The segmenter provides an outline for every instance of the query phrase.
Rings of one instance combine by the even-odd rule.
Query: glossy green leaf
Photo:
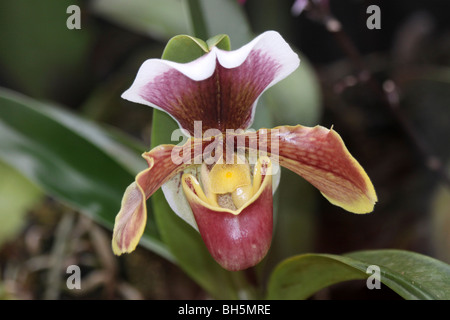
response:
[[[381,269],[381,281],[405,299],[433,299],[446,300],[450,299],[450,265],[428,256],[413,252],[400,250],[378,250],[376,251],[369,250],[346,254],[346,256],[353,259],[361,261],[366,264],[379,265]]]
[[[201,56],[209,51],[207,43],[200,39],[187,35],[177,35],[169,40],[164,50],[163,55],[167,61],[168,60],[175,61],[181,63],[186,63],[192,61]]]
[[[443,185],[437,189],[433,197],[431,212],[431,239],[436,256],[440,259],[450,264],[450,190],[447,185]]]
[[[91,4],[92,10],[98,14],[119,24],[130,29],[143,34],[149,35],[158,39],[167,40],[175,35],[188,33],[188,18],[183,9],[183,1],[175,0],[129,0],[125,1],[121,0],[94,0]]]
[[[222,50],[226,50],[227,51],[231,50],[231,44],[229,36],[224,34],[219,34],[208,39],[207,42],[208,48],[211,49],[212,47],[216,47]]]
[[[139,155],[112,139],[115,134],[111,135],[93,123],[82,119],[60,108],[33,100],[3,88],[0,92],[0,158],[54,197],[88,215],[108,228],[112,228],[125,189],[134,179],[135,174],[145,166],[145,161],[139,159]],[[157,234],[147,229],[142,241],[145,246],[168,259],[173,259],[160,240]]]
[[[380,267],[380,281],[405,299],[450,299],[450,265],[427,256],[412,252],[397,250],[374,250],[372,251],[363,251],[351,253],[343,256],[327,254],[304,254],[287,259],[278,265],[273,272],[268,285],[268,299],[306,299],[321,289],[343,281],[368,278],[372,273],[366,273],[369,266],[374,265]]]
[[[166,60],[175,61],[181,63],[186,63],[194,60],[209,52],[212,47],[216,46],[223,50],[230,50],[230,40],[228,36],[222,34],[213,37],[207,40],[206,42],[198,38],[187,35],[178,35],[170,39],[167,44],[162,55]]]
[[[42,193],[40,189],[23,176],[15,169],[1,161],[0,162],[0,241],[0,245],[15,236],[21,229],[24,224],[27,211],[42,198]]]

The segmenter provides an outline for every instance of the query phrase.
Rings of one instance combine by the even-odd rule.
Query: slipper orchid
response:
[[[137,175],[135,181],[127,188],[123,197],[121,209],[116,217],[112,243],[114,253],[118,255],[133,251],[141,238],[146,222],[146,200],[160,187],[174,212],[198,230],[213,258],[227,270],[241,270],[255,265],[263,259],[269,250],[272,237],[272,195],[276,188],[278,180],[276,169],[279,164],[297,173],[316,187],[332,203],[354,213],[364,213],[371,212],[377,199],[372,183],[363,169],[348,151],[340,137],[334,130],[321,127],[285,126],[255,131],[247,130],[252,123],[258,97],[268,88],[292,73],[299,65],[299,58],[277,32],[267,31],[236,51],[226,51],[213,47],[201,57],[188,63],[179,63],[158,59],[150,59],[143,63],[132,86],[121,96],[125,99],[153,107],[166,112],[176,120],[183,132],[190,137],[184,145],[159,145],[143,155],[149,166]]]

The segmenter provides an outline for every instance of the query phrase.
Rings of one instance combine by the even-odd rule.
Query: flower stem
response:
[[[189,15],[190,15],[191,25],[193,30],[194,36],[203,40],[207,40],[210,36],[207,28],[206,22],[200,0],[187,0]]]
[[[232,272],[231,274],[231,278],[238,294],[238,299],[241,300],[250,300],[261,299],[258,294],[257,288],[253,285],[250,282],[245,271],[241,271],[237,272]]]

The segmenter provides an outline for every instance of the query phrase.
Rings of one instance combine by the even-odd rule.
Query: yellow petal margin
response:
[[[340,136],[336,131],[319,126],[313,127],[298,126],[282,126],[271,129],[261,129],[253,133],[246,133],[247,145],[256,146],[259,150],[264,149],[274,158],[278,156],[280,165],[298,174],[315,186],[330,202],[350,212],[362,214],[372,212],[377,201],[377,197],[373,184],[364,170],[354,157],[350,154]],[[253,139],[258,143],[249,143]]]
[[[141,187],[134,181],[126,190],[122,200],[121,208],[115,219],[115,223],[113,232],[112,247],[114,254],[119,255],[123,253],[128,253],[134,251],[144,231],[147,219],[146,202],[144,193]]]
[[[120,210],[115,219],[115,223],[113,233],[112,246],[113,252],[117,255],[134,251],[144,231],[147,218],[146,200],[167,181],[186,167],[186,163],[173,163],[171,156],[173,149],[178,147],[171,145],[161,145],[142,155],[147,160],[148,168],[142,171],[137,175],[135,181],[126,190],[123,197]]]

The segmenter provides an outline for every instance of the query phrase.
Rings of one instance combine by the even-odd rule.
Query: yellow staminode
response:
[[[250,169],[248,162],[244,164],[217,164],[209,171],[204,163],[202,166],[201,173],[202,187],[194,176],[190,174],[184,174],[182,178],[182,183],[183,189],[187,198],[196,201],[200,201],[202,205],[212,210],[228,212],[237,215],[247,206],[258,198],[264,188],[271,183],[271,164],[269,158],[265,157],[259,159],[254,167],[253,184],[251,180]],[[234,209],[222,206],[218,204],[217,198],[226,194],[231,195],[231,199],[235,207]],[[261,184],[263,171],[266,176],[263,185]],[[263,161],[266,169],[262,171]],[[216,193],[217,190],[226,192],[220,193]],[[220,186],[220,184],[225,184],[225,186]]]
[[[231,193],[240,187],[251,185],[250,167],[248,163],[238,164],[235,157],[235,163],[231,164],[218,164],[214,165],[208,175],[209,180],[212,182],[210,186],[210,191],[215,194],[222,194]]]

